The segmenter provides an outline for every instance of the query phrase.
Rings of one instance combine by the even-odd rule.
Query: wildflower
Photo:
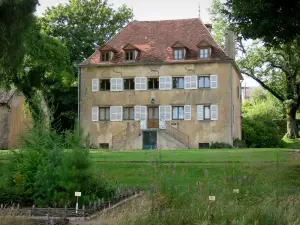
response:
[[[145,173],[145,171],[143,167],[142,169],[142,173]]]
[[[243,179],[246,180],[247,178],[246,174],[245,176],[244,174]]]

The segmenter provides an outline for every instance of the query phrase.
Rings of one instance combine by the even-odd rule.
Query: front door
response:
[[[146,127],[151,128],[158,128],[159,126],[159,111],[158,107],[148,107],[148,126]]]
[[[143,131],[143,149],[147,150],[152,149],[157,149],[157,131]]]

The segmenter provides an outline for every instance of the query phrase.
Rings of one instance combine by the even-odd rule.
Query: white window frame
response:
[[[212,120],[216,121],[217,119],[218,121],[218,105],[214,104],[212,104],[211,106],[210,104],[211,119]]]
[[[200,121],[204,120],[204,105],[197,105],[197,120],[201,120]]]
[[[210,51],[209,48],[200,48],[199,53],[199,58],[201,59],[205,59],[209,58]]]

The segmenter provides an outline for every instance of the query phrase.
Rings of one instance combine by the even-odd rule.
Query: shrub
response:
[[[61,207],[65,205],[74,205],[76,198],[74,198],[74,191],[82,191],[81,203],[86,204],[90,201],[107,196],[111,196],[112,189],[102,177],[95,173],[93,163],[90,159],[89,151],[85,149],[83,145],[84,141],[81,134],[76,130],[72,133],[68,132],[64,138],[56,133],[54,129],[44,127],[42,123],[38,123],[28,130],[26,134],[21,136],[21,146],[19,150],[11,153],[6,172],[2,175],[0,190],[0,202],[5,203],[12,201],[21,203],[23,205],[27,205],[35,203],[39,206],[48,206]],[[66,145],[70,149],[65,149]]]
[[[247,117],[243,118],[242,125],[242,135],[243,139],[248,147],[253,148],[265,148],[280,147],[282,146],[281,137],[280,133],[279,128],[276,123],[272,119],[265,117],[253,116],[251,117]]]
[[[246,144],[245,140],[240,140],[242,139],[235,138],[233,141],[233,146],[236,148],[247,148],[247,144]]]
[[[210,145],[210,149],[231,149],[232,147],[233,146],[228,143],[220,142],[214,142]]]

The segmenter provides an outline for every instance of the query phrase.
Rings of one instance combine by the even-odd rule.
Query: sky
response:
[[[195,18],[199,17],[199,4],[200,6],[200,16],[203,22],[207,23],[211,22],[207,9],[211,6],[213,0],[108,0],[109,4],[112,4],[115,9],[124,4],[133,9],[134,15],[134,20],[144,21],[176,19]],[[36,14],[41,17],[43,13],[47,8],[47,7],[56,6],[59,4],[65,4],[68,0],[39,0],[40,5],[37,8]],[[245,86],[245,82],[247,86],[255,86],[259,85],[253,80],[248,77],[242,85]]]

